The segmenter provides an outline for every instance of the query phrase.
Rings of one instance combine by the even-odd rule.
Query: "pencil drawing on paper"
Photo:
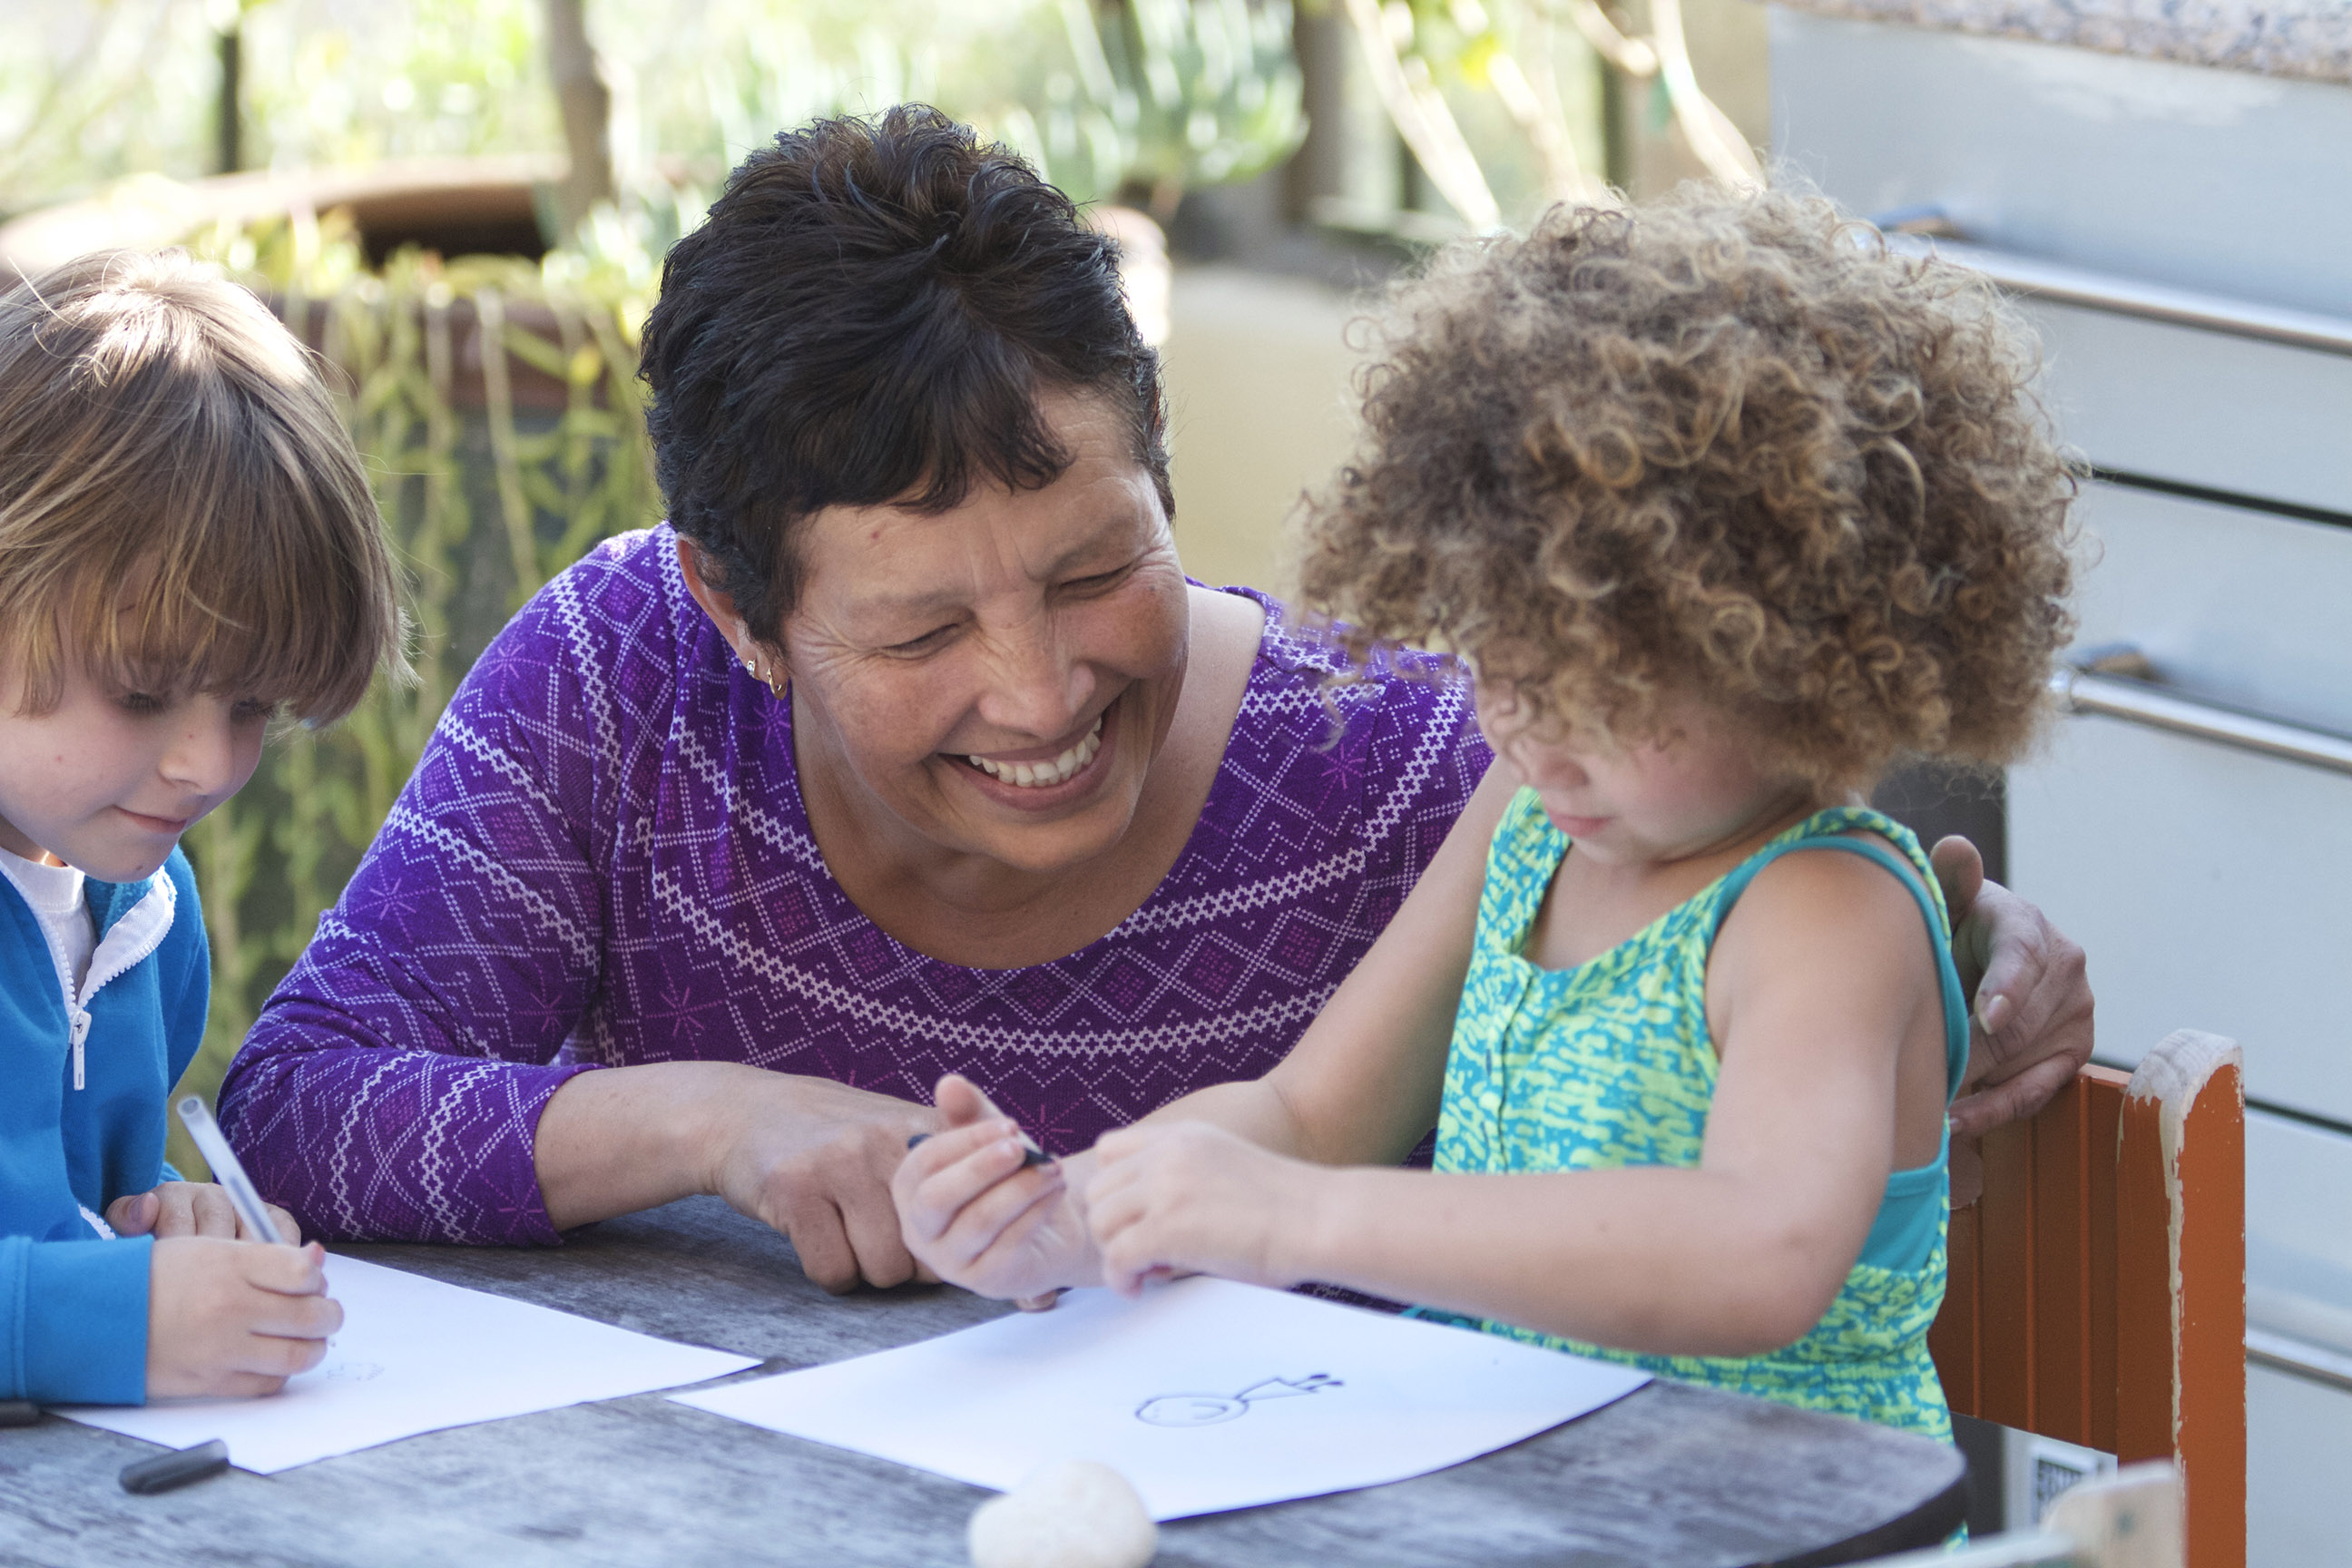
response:
[[[1342,1381],[1317,1372],[1297,1379],[1270,1378],[1253,1384],[1232,1395],[1188,1393],[1157,1396],[1143,1403],[1135,1412],[1136,1418],[1148,1424],[1171,1427],[1194,1427],[1227,1422],[1243,1415],[1255,1403],[1271,1399],[1309,1394],[1329,1388],[1344,1386]]]
[[[383,1373],[383,1368],[381,1363],[368,1361],[339,1358],[324,1363],[317,1371],[320,1376],[341,1381],[362,1382],[373,1380]]]

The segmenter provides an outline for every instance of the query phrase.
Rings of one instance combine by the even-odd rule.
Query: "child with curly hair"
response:
[[[2033,736],[2052,658],[2070,633],[2065,516],[2074,484],[2028,392],[2033,352],[1987,287],[1953,267],[1896,256],[1815,197],[1690,192],[1641,209],[1556,211],[1528,237],[1462,246],[1399,293],[1385,359],[1370,374],[1365,450],[1309,521],[1302,595],[1361,663],[1402,642],[1447,647],[1468,663],[1496,766],[1396,919],[1287,1059],[1263,1079],[1194,1093],[1056,1169],[1023,1167],[1016,1136],[967,1083],[941,1084],[945,1131],[908,1156],[896,1184],[909,1247],[942,1276],[1003,1296],[1198,1270],[1278,1287],[1319,1280],[1404,1300],[1482,1330],[1938,1436],[1950,1426],[1925,1338],[1944,1292],[1948,1103],[1968,1058],[1969,1027],[1938,883],[1913,835],[1863,804],[1867,786],[1903,758],[2006,762]],[[1434,1172],[1393,1168],[1435,1122]]]

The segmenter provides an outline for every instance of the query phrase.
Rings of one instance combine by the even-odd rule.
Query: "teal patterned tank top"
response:
[[[1538,912],[1570,841],[1547,820],[1533,791],[1519,793],[1495,835],[1447,1068],[1434,1164],[1439,1172],[1513,1173],[1698,1163],[1718,1066],[1706,1019],[1705,980],[1711,943],[1737,899],[1764,865],[1796,849],[1834,849],[1881,863],[1914,892],[1936,943],[1946,1020],[1948,1091],[1956,1091],[1969,1049],[1966,1005],[1949,952],[1949,922],[1936,879],[1913,834],[1880,814],[1861,808],[1825,809],[1778,836],[1744,863],[1618,946],[1570,971],[1544,970],[1521,956]],[[1850,1415],[1948,1441],[1950,1419],[1925,1339],[1946,1287],[1947,1142],[1931,1164],[1895,1173],[1862,1256],[1822,1321],[1800,1341],[1769,1354],[1740,1358],[1644,1354],[1596,1347],[1492,1321],[1456,1320],[1500,1335],[1646,1369],[1661,1375]],[[1877,843],[1845,834],[1874,832],[1901,849],[1901,860]]]

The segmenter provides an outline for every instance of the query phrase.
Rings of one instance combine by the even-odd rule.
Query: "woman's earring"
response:
[[[780,700],[786,696],[789,689],[789,677],[776,678],[765,672],[762,661],[747,653],[740,658],[744,668],[753,679],[766,684],[773,696]]]

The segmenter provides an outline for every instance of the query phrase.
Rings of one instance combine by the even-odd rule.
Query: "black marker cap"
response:
[[[215,1439],[183,1450],[173,1451],[132,1463],[121,1471],[120,1483],[124,1490],[137,1494],[160,1493],[205,1479],[227,1469],[229,1463],[228,1449],[225,1440]]]

